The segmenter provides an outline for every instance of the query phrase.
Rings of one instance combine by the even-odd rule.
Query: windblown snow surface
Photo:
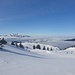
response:
[[[72,48],[65,50],[50,51],[42,50],[35,49],[34,51],[33,49],[27,50],[21,49],[14,46],[8,45],[4,45],[3,49],[1,50],[0,51],[0,75],[75,75],[75,48],[72,49]],[[71,54],[71,50],[73,51]]]

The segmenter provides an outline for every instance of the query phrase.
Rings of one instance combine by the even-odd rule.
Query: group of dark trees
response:
[[[41,47],[38,43],[38,45],[34,46],[36,45],[33,45],[33,49],[41,49]],[[43,50],[53,51],[53,49],[48,47],[47,46],[47,50],[45,46],[44,45]]]
[[[19,47],[24,49],[24,47],[20,41],[19,46],[17,42],[13,41],[12,40],[11,45],[16,45],[14,46]]]
[[[11,45],[15,45],[17,47],[24,48],[24,47],[20,41],[18,46],[18,42],[17,41],[13,41],[12,40]],[[1,50],[5,43],[6,45],[7,43],[7,42],[4,38],[0,38],[0,48]]]
[[[39,44],[38,45],[34,46],[36,45],[33,45],[33,49],[38,49],[42,50],[40,49],[45,50],[52,51],[54,49],[47,47],[46,49],[45,45],[42,49],[41,46]],[[17,47],[23,48],[24,50],[24,45],[23,47],[22,42],[13,41],[12,40],[11,45],[15,45]],[[0,37],[0,49],[2,49],[3,45],[3,44],[7,44],[7,41],[3,38],[1,39]]]
[[[36,45],[33,45],[33,49],[41,49],[40,45],[34,46]]]
[[[0,37],[0,44],[7,44],[6,40],[3,38],[1,39]]]
[[[2,49],[3,45],[3,44],[7,44],[6,40],[4,38],[0,38],[0,49]]]

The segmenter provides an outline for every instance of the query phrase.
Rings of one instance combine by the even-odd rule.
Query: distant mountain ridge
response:
[[[67,41],[75,41],[75,38],[71,39],[64,40]]]
[[[21,34],[20,34],[16,33],[18,34],[14,34],[4,35],[0,35],[0,36],[9,37],[7,36],[14,37],[30,37],[32,36]]]

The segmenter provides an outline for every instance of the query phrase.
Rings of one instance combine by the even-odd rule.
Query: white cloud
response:
[[[0,21],[4,21],[13,20],[25,18],[32,16],[33,15],[28,15],[30,14],[26,15],[19,15],[14,17],[6,18],[0,18]]]
[[[17,5],[22,4],[28,4],[36,2],[38,0],[0,0],[0,6],[13,5],[13,4],[15,5],[19,4]]]

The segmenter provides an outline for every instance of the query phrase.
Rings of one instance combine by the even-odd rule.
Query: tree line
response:
[[[33,45],[33,49],[38,49],[42,50],[40,49],[44,50],[53,51],[53,49],[48,47],[46,49],[45,45],[42,49],[41,46],[39,44],[38,45],[34,46],[36,45]],[[23,47],[22,42],[13,41],[12,40],[11,45],[17,46],[15,47],[23,48],[24,50],[24,45]],[[0,50],[1,48],[2,50],[3,44],[7,44],[7,41],[3,38],[1,39],[0,37]],[[28,50],[28,47],[27,48]]]
[[[33,45],[33,49],[38,49],[42,50],[40,49],[44,50],[53,51],[53,49],[48,47],[46,49],[45,45],[42,49],[41,46],[39,44],[38,45],[34,46],[36,45]]]
[[[5,46],[3,45],[8,43],[7,42],[4,38],[0,38],[0,49],[1,49]],[[13,41],[12,40],[11,45],[15,45],[17,47],[23,48],[24,50],[24,47],[20,41],[19,46],[16,41]]]
[[[15,45],[17,47],[23,48],[24,50],[24,46],[23,46],[21,41],[19,44],[19,46],[17,42],[13,41],[12,40],[11,45]]]

